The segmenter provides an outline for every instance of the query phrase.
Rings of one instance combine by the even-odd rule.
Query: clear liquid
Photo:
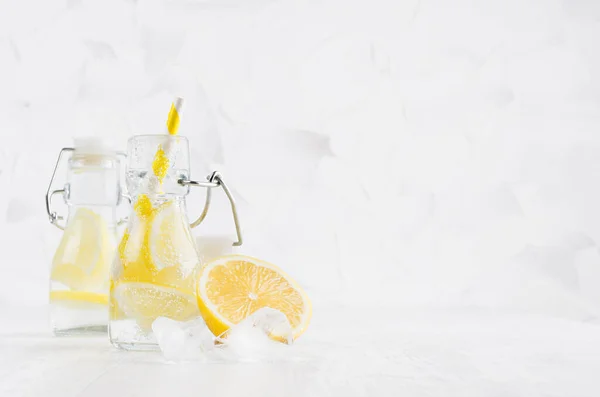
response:
[[[153,195],[181,196],[186,195],[189,191],[189,187],[180,184],[179,180],[189,180],[190,174],[189,170],[185,169],[169,169],[161,184],[156,183],[156,177],[152,172],[145,169],[129,169],[126,174],[127,186],[128,191],[136,194],[139,193],[149,193],[149,187],[153,181],[159,187],[159,191],[153,193]]]
[[[153,351],[160,350],[156,339],[151,329],[141,328],[135,319],[121,319],[119,320],[110,320],[108,330],[110,340],[113,346],[125,350],[148,351]]]
[[[146,350],[158,348],[152,330],[152,323],[158,317],[166,317],[181,321],[189,320],[199,315],[194,292],[195,286],[195,274],[200,262],[188,222],[183,196],[172,193],[177,189],[187,192],[187,188],[175,183],[179,179],[188,177],[185,172],[175,172],[171,178],[167,176],[162,186],[165,193],[157,194],[138,194],[125,234],[120,244],[111,275],[109,334],[111,342],[116,346],[125,349]],[[128,175],[128,188],[143,192],[148,180],[148,172],[130,171]]]
[[[114,258],[116,243],[116,228],[114,222],[114,206],[70,206],[69,216],[65,230],[53,259],[50,278],[50,321],[53,332],[57,335],[78,334],[92,332],[106,332],[108,321],[108,293],[110,268]]]
[[[106,304],[82,301],[78,300],[56,300],[50,299],[50,320],[53,333],[58,336],[62,336],[95,333],[106,334],[108,321],[108,305]],[[51,291],[71,291],[71,289],[63,284],[51,281],[50,286]]]

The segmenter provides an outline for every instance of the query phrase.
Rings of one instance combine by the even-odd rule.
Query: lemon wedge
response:
[[[51,280],[60,283],[73,290],[82,290],[99,292],[107,290],[109,268],[114,250],[115,243],[106,223],[102,217],[91,210],[86,208],[79,208],[68,223],[53,259],[51,274]]]
[[[58,290],[56,291],[50,291],[50,303],[57,303],[59,302],[64,303],[75,303],[79,302],[84,303],[88,303],[102,305],[108,305],[108,298],[107,294],[94,293],[92,292],[76,291]]]
[[[120,266],[116,266],[113,272],[113,278],[120,281],[139,282],[148,282],[152,281],[155,271],[150,255],[148,244],[148,225],[151,220],[138,218],[132,226],[130,230],[126,230],[120,242],[118,250],[120,262]]]
[[[169,267],[176,266],[185,271],[190,271],[198,265],[199,259],[195,246],[195,243],[189,226],[186,222],[186,217],[180,205],[171,201],[156,209],[153,217],[150,236],[148,241],[153,263],[155,267],[158,271]]]
[[[293,329],[294,338],[298,337],[307,329],[312,313],[312,306],[306,294],[294,280],[274,265],[258,259],[241,255],[229,255],[214,260],[206,265],[202,270],[198,278],[196,293],[198,307],[210,330],[216,335],[220,335],[259,309],[265,307],[273,308],[285,314]],[[281,335],[270,335],[276,339]]]
[[[162,317],[167,317],[179,321],[186,321],[200,315],[193,293],[173,288],[150,283],[123,282],[115,286],[112,296],[119,310],[129,318],[135,319],[140,327],[148,330],[155,318]]]

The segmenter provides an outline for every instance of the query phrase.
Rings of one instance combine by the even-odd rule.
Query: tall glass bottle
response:
[[[82,139],[75,141],[75,147],[62,149],[55,169],[55,173],[64,152],[72,154],[68,160],[67,181],[63,189],[51,191],[52,180],[46,198],[46,204],[51,223],[64,231],[52,262],[50,277],[50,319],[53,332],[57,335],[65,335],[92,332],[106,332],[108,321],[109,270],[114,257],[117,235],[116,208],[120,199],[119,176],[119,160],[116,152],[109,150],[98,139]],[[51,200],[54,195],[62,195],[69,210],[66,219],[51,210]]]

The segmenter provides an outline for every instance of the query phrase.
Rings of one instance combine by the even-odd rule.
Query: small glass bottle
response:
[[[190,166],[188,140],[184,137],[165,135],[142,135],[132,137],[128,143],[126,178],[127,189],[132,198],[133,206],[125,232],[120,242],[112,270],[110,283],[109,336],[112,344],[123,349],[154,350],[157,346],[152,330],[152,324],[157,317],[165,317],[184,322],[200,315],[195,295],[196,273],[202,262],[190,229],[202,222],[209,208],[211,187],[222,187],[230,200],[239,241],[233,245],[241,245],[241,235],[234,200],[217,171],[210,175],[207,182],[190,181]],[[201,216],[189,225],[186,206],[186,198],[190,186],[208,187],[205,206]]]
[[[51,223],[64,231],[53,259],[50,275],[50,317],[52,329],[55,335],[65,335],[107,331],[108,315],[109,270],[114,258],[117,236],[116,208],[121,198],[119,180],[119,160],[116,152],[108,149],[99,139],[75,139],[75,147],[62,149],[55,168],[55,174],[63,154],[71,153],[68,163],[67,181],[63,189],[51,191],[54,173],[46,197],[46,204]],[[62,195],[68,208],[68,214],[65,225],[60,223],[64,218],[51,211],[52,197],[58,194]]]

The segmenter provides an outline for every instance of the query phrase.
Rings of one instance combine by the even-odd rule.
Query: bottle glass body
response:
[[[50,317],[52,330],[57,335],[65,335],[92,332],[106,332],[108,321],[108,311],[109,273],[115,250],[117,238],[116,209],[119,199],[119,162],[114,154],[81,153],[76,149],[68,163],[67,182],[64,188],[63,196],[68,209],[68,214],[61,239],[52,261],[50,276]]]
[[[158,348],[152,330],[152,324],[157,317],[167,317],[181,322],[199,316],[195,295],[195,275],[200,263],[195,242],[190,229],[185,200],[189,188],[178,183],[182,179],[189,179],[189,156],[187,140],[183,137],[149,135],[132,137],[129,141],[126,179],[128,190],[132,196],[133,205],[127,227],[118,247],[116,257],[111,270],[110,289],[109,334],[111,342],[120,348],[142,350]]]

